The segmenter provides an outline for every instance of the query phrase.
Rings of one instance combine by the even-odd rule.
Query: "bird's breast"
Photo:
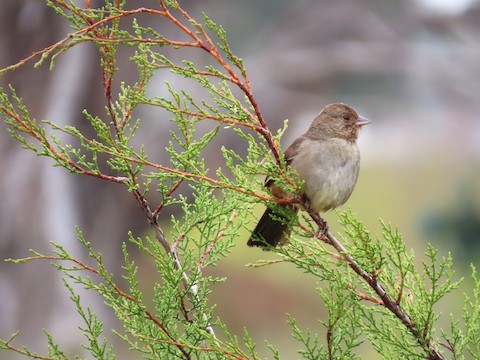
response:
[[[318,141],[306,138],[301,144],[296,155],[291,161],[290,166],[297,171],[301,179],[305,181],[305,193],[310,203],[310,208],[315,211],[322,212],[335,208],[345,203],[350,196],[357,181],[359,170],[360,154],[356,144],[345,140],[336,138]]]

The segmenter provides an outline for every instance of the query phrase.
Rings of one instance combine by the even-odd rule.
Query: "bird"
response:
[[[346,202],[352,193],[358,179],[360,162],[360,153],[357,144],[360,128],[370,123],[370,120],[361,116],[349,105],[342,103],[333,103],[325,106],[315,118],[305,133],[294,140],[284,153],[285,163],[297,172],[300,179],[304,181],[304,192],[303,196],[305,208],[308,212],[322,213],[338,207]],[[267,248],[285,244],[289,234],[287,216],[276,211],[271,208],[267,208],[252,233],[247,243],[248,246],[256,246]],[[278,198],[286,198],[292,195],[279,188],[271,178],[267,177],[264,184],[272,194]],[[283,204],[280,206],[298,211],[298,206]]]

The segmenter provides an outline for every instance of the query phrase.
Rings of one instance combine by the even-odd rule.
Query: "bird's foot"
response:
[[[315,234],[316,236],[320,238],[324,238],[327,234],[329,230],[327,222],[320,216],[319,217],[319,221],[317,222],[319,226]]]
[[[329,230],[327,222],[320,216],[318,212],[313,212],[309,211],[310,216],[311,216],[318,225],[318,228],[315,234],[316,237],[325,241],[326,240],[326,236]]]

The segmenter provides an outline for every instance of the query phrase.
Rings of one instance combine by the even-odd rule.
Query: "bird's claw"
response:
[[[315,236],[319,238],[324,238],[327,234],[329,230],[327,222],[322,218],[320,216],[319,226],[316,232],[315,231]]]
[[[312,218],[318,224],[318,228],[316,232],[315,233],[315,237],[324,240],[329,230],[327,222],[322,218],[318,212],[310,211],[309,212],[309,213]]]

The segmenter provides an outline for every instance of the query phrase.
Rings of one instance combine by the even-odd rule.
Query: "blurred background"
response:
[[[193,2],[181,1],[194,17],[204,11],[226,30],[235,54],[244,59],[260,107],[272,130],[276,131],[289,118],[289,127],[283,139],[285,147],[306,128],[325,103],[345,101],[374,122],[361,133],[362,168],[356,189],[348,204],[373,233],[380,233],[379,218],[398,226],[409,248],[415,249],[417,262],[421,262],[428,241],[445,255],[451,252],[456,265],[457,277],[468,276],[470,261],[479,266],[480,225],[480,2],[473,0],[342,0],[338,1],[316,0],[227,0],[223,1],[201,0]],[[127,240],[127,230],[139,236],[150,230],[133,197],[120,186],[69,174],[62,169],[51,167],[52,160],[36,157],[11,138],[3,121],[0,125],[0,259],[26,257],[29,249],[50,253],[49,241],[59,242],[75,253],[86,256],[76,243],[75,225],[79,226],[97,251],[102,252],[111,271],[116,272],[122,264],[121,243]],[[285,313],[295,316],[300,327],[323,333],[316,319],[324,317],[324,310],[313,280],[284,264],[255,270],[243,266],[269,254],[244,246],[249,235],[245,232],[228,261],[221,262],[214,272],[229,279],[213,289],[212,302],[217,304],[217,313],[240,337],[245,326],[257,341],[261,354],[268,354],[262,339],[267,339],[281,350],[282,358],[295,358],[297,345],[291,338]],[[15,330],[22,330],[17,344],[25,344],[42,353],[46,353],[43,327],[51,330],[57,340],[68,348],[78,344],[78,317],[58,274],[45,262],[16,265],[0,261],[0,338],[8,338]],[[0,85],[13,84],[35,117],[73,125],[89,131],[81,112],[85,107],[93,114],[104,114],[104,100],[97,54],[91,45],[81,45],[59,59],[53,73],[45,66],[34,70],[32,63],[1,78]],[[68,23],[38,0],[1,0],[0,5],[0,68],[6,67],[65,37],[69,30]],[[147,122],[137,141],[159,149],[168,135],[164,123]],[[82,297],[101,313],[106,326],[119,326],[97,296],[82,292]],[[438,311],[460,315],[463,298],[460,291],[438,304]],[[125,57],[119,64],[122,79],[135,82],[135,69]],[[135,259],[141,266],[146,290],[154,274],[149,263],[143,264],[141,253]],[[338,229],[335,212],[327,215],[332,230]],[[129,6],[155,6],[155,1],[136,1]],[[369,346],[360,349],[364,357],[374,359]],[[213,153],[209,158],[211,168],[219,166]],[[131,359],[129,354],[116,351],[119,359]],[[0,359],[15,358],[10,354],[1,352]],[[182,58],[178,53],[166,51],[168,56]],[[164,79],[157,79],[160,94]],[[463,285],[466,292],[469,288],[468,279]],[[162,24],[150,23],[158,29]]]

